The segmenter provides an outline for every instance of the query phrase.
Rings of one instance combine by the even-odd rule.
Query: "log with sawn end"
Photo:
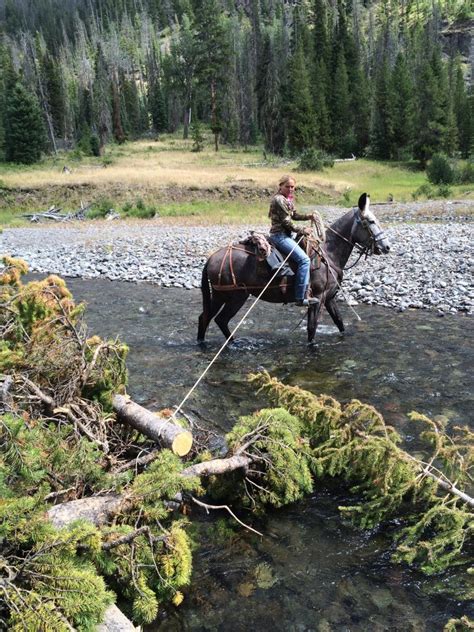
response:
[[[128,424],[149,438],[157,442],[163,447],[170,448],[177,456],[185,456],[191,450],[193,439],[191,433],[169,419],[160,416],[135,403],[126,396],[115,394],[112,401],[114,410],[119,420]]]

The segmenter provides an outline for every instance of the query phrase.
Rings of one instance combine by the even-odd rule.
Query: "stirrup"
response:
[[[297,300],[295,303],[296,306],[301,306],[308,307],[313,306],[319,304],[319,299],[318,299],[314,297],[309,297],[301,300]]]

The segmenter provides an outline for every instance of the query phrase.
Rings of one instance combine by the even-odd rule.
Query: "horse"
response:
[[[308,253],[311,260],[310,287],[313,296],[319,298],[319,303],[307,309],[307,328],[308,342],[312,342],[316,332],[319,315],[323,305],[340,332],[344,332],[344,324],[335,300],[343,279],[344,268],[354,248],[358,249],[361,256],[388,254],[391,245],[370,207],[370,196],[365,193],[360,196],[357,207],[352,209],[326,228],[326,241],[319,247],[312,247]],[[201,284],[203,310],[199,318],[197,342],[203,343],[209,324],[213,318],[227,340],[234,340],[227,324],[237,313],[250,295],[259,296],[273,275],[267,265],[259,263],[257,253],[243,245],[234,243],[211,254],[203,268]],[[294,302],[293,277],[274,278],[259,299],[272,303],[285,303]]]

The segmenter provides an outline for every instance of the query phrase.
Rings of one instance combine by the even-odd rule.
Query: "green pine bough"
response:
[[[169,450],[157,450],[151,439],[116,422],[112,396],[125,392],[127,347],[121,343],[88,336],[82,320],[83,306],[75,304],[63,280],[55,276],[23,285],[21,278],[28,269],[24,262],[4,256],[0,280],[0,510],[0,617],[11,630],[93,630],[102,622],[118,597],[127,616],[136,624],[152,623],[162,607],[179,606],[192,575],[192,544],[188,531],[189,519],[175,511],[194,502],[209,507],[197,498],[205,493],[256,513],[299,501],[325,479],[340,480],[352,490],[354,501],[340,510],[358,526],[367,529],[395,518],[402,527],[394,537],[393,561],[406,563],[432,576],[450,569],[471,572],[473,517],[469,488],[472,483],[473,435],[467,428],[457,428],[450,438],[442,427],[420,414],[411,416],[428,448],[423,459],[411,455],[401,447],[402,440],[374,408],[355,400],[344,406],[329,396],[316,396],[295,387],[286,386],[262,372],[249,378],[256,388],[265,391],[273,406],[241,418],[226,438],[229,454],[218,460],[203,448],[190,453],[185,461]],[[448,622],[446,630],[469,629],[471,622],[466,617]],[[75,507],[96,503],[98,512],[75,513]],[[60,508],[70,512],[66,520],[58,518]],[[106,501],[114,510],[105,512]]]
[[[400,446],[402,438],[394,429],[386,425],[382,417],[373,407],[354,400],[344,406],[326,396],[318,397],[296,387],[286,386],[266,373],[260,373],[249,377],[255,386],[266,393],[271,401],[296,417],[302,427],[300,451],[316,482],[325,478],[339,478],[349,486],[354,495],[354,503],[339,510],[361,528],[372,528],[394,517],[401,517],[404,526],[395,535],[396,548],[393,556],[394,560],[415,566],[428,575],[439,573],[455,565],[464,566],[468,573],[472,573],[472,551],[474,528],[473,498],[463,489],[472,486],[474,459],[474,434],[466,427],[456,428],[454,436],[448,436],[440,425],[422,415],[413,412],[410,416],[413,423],[423,426],[419,436],[427,442],[426,456],[422,459],[413,457]]]

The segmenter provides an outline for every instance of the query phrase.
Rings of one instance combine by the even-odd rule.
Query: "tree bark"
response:
[[[97,496],[70,501],[53,506],[48,510],[47,515],[52,524],[57,528],[62,528],[68,525],[75,520],[82,519],[89,521],[97,526],[106,523],[112,515],[116,514],[121,508],[125,500],[125,496],[117,494],[109,494],[102,496]]]
[[[191,450],[193,439],[191,433],[176,424],[172,421],[149,411],[143,407],[135,403],[125,396],[117,394],[113,396],[113,408],[119,418],[146,436],[159,443],[161,446],[169,448],[178,456],[185,456]]]
[[[140,628],[136,628],[131,621],[127,619],[123,613],[118,609],[116,605],[111,605],[105,612],[103,623],[97,627],[97,632],[139,632]]]
[[[215,459],[190,466],[182,471],[181,475],[186,477],[197,476],[204,476],[217,475],[231,472],[241,468],[246,468],[251,464],[252,460],[250,457],[239,455],[221,459]]]

